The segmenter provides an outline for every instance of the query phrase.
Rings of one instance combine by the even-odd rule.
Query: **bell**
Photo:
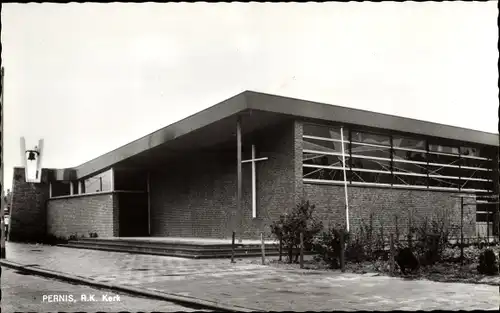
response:
[[[28,160],[31,161],[37,160],[36,159],[35,153],[30,151],[28,156]]]

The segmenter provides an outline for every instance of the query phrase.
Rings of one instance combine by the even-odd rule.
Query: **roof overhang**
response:
[[[238,116],[242,116],[242,128],[244,132],[250,132],[292,117],[317,121],[334,122],[349,125],[357,125],[366,127],[452,140],[463,142],[493,146],[498,145],[498,134],[489,133],[395,116],[303,100],[249,91],[245,91],[233,97],[121,147],[74,168],[56,170],[55,175],[56,180],[69,180],[86,178],[133,159],[138,160],[142,158],[146,160],[156,154],[158,156],[172,153],[185,151],[194,147],[206,146],[229,140],[234,136],[236,129],[236,120]]]

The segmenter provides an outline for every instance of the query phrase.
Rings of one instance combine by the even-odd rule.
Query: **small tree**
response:
[[[322,230],[323,226],[322,222],[314,217],[313,213],[315,209],[315,205],[310,204],[310,201],[303,200],[298,204],[289,213],[281,214],[279,221],[274,221],[271,225],[271,232],[277,239],[282,241],[283,247],[288,253],[288,259],[289,263],[292,263],[293,255],[293,250],[298,248],[300,244],[300,233],[303,232],[304,247],[309,250],[311,249],[314,236]],[[295,259],[298,260],[298,253]]]

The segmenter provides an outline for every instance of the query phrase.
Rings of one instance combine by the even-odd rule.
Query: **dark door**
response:
[[[148,236],[148,193],[118,193],[119,217],[119,237],[143,237]]]

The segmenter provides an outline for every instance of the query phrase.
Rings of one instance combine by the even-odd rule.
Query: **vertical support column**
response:
[[[110,171],[110,190],[111,192],[115,191],[115,185],[114,172],[114,168],[111,168]]]
[[[83,182],[79,180],[78,182],[77,180],[78,190],[78,194],[82,194],[83,192],[82,183]]]
[[[49,181],[49,198],[52,198],[53,191],[52,190],[52,182]]]
[[[394,136],[390,135],[390,157],[391,161],[390,162],[391,180],[391,186],[395,185],[394,184],[395,179],[394,176],[394,146],[393,137]]]
[[[256,163],[255,159],[256,159],[255,145],[252,144],[252,156],[251,154],[252,162],[252,169],[251,167],[252,173],[252,218],[256,218],[257,216],[256,206],[257,201],[256,190]]]
[[[348,143],[349,151],[349,180],[350,184],[352,184],[352,180],[353,174],[352,169],[353,165],[352,152],[352,132],[349,128],[348,131],[348,135],[349,145]]]
[[[69,181],[70,195],[74,195],[74,183],[73,181]]]
[[[459,148],[459,160],[458,164],[459,168],[458,173],[459,173],[458,180],[458,186],[459,192],[461,191],[462,187],[462,174],[461,170],[463,160],[460,146]]]
[[[429,174],[429,159],[430,155],[429,151],[429,142],[426,138],[425,142],[426,144],[426,159],[427,165],[426,165],[427,183],[427,189],[429,189],[431,184],[431,180]]]
[[[346,228],[349,233],[350,226],[349,223],[349,208],[348,201],[347,180],[346,174],[345,153],[344,140],[343,131],[343,127],[341,127],[341,135],[342,155],[343,172],[344,180],[345,200],[346,225]]]
[[[242,219],[243,215],[241,211],[242,186],[242,148],[241,121],[241,117],[238,115],[236,128],[237,142],[237,216],[237,221],[238,225],[236,228],[240,233],[239,242],[243,241],[242,240],[241,235],[242,227]]]
[[[150,178],[150,171],[148,171],[147,176],[147,183],[148,205],[148,235],[151,236],[151,197]]]
[[[463,233],[463,202],[464,196],[462,195],[460,195],[461,207],[461,235],[460,252],[460,257],[461,265],[463,265],[464,255],[464,247],[463,240],[464,242]]]

